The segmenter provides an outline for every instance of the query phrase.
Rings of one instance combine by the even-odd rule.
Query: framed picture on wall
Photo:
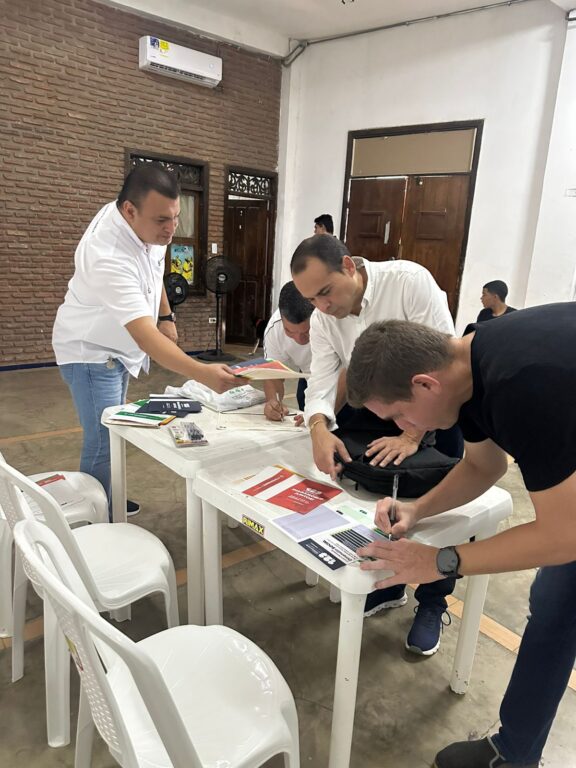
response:
[[[189,294],[194,295],[203,295],[205,291],[205,287],[203,281],[203,264],[196,244],[191,242],[190,238],[184,238],[174,237],[166,252],[166,267],[165,274],[172,273],[176,273],[182,275],[188,284],[189,288]]]

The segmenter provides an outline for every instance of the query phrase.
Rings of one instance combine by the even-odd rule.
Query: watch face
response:
[[[459,557],[456,551],[453,547],[449,547],[440,549],[437,555],[437,568],[440,573],[445,574],[453,574],[457,573],[459,565]]]

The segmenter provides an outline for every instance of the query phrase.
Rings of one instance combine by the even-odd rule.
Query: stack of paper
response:
[[[43,487],[57,502],[62,507],[64,507],[83,501],[83,497],[73,489],[71,485],[62,474],[55,474],[37,481],[36,482],[39,486]]]
[[[138,412],[139,408],[147,403],[147,400],[140,400],[133,403],[126,404],[118,411],[108,417],[107,423],[114,424],[123,424],[144,427],[158,427],[168,423],[176,418],[174,415],[147,413]]]

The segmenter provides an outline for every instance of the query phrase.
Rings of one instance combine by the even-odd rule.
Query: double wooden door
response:
[[[400,258],[414,261],[426,267],[446,293],[451,311],[454,315],[457,308],[460,277],[463,263],[463,247],[466,230],[466,218],[470,180],[469,174],[429,176],[407,176],[372,179],[351,179],[346,236],[346,242],[352,254],[374,261],[380,261]]]

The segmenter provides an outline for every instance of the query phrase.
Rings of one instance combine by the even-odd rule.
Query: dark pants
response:
[[[299,379],[298,382],[296,396],[299,410],[303,411],[305,404],[305,391],[307,387],[307,379]]]
[[[365,408],[356,409],[346,404],[337,415],[337,419],[339,428],[352,428],[360,430],[370,429],[375,435],[386,436],[397,436],[402,432],[395,423],[389,420],[382,420],[369,410]],[[419,585],[415,592],[415,597],[419,603],[428,604],[434,603],[446,609],[447,605],[445,597],[453,592],[456,580],[445,578],[431,583]],[[439,430],[426,436],[423,442],[434,445],[434,433],[436,437],[436,448],[452,457],[461,458],[463,454],[463,440],[460,428],[456,425],[448,430]],[[386,589],[378,590],[382,595],[382,600],[385,600]],[[438,440],[440,435],[443,448],[439,447]],[[390,589],[396,590],[397,586]]]
[[[500,709],[501,729],[493,739],[507,762],[523,764],[536,763],[540,758],[559,704],[567,687],[576,656],[576,561],[565,565],[544,567],[538,573],[532,585],[530,596],[530,615],[522,640],[512,675]]]

